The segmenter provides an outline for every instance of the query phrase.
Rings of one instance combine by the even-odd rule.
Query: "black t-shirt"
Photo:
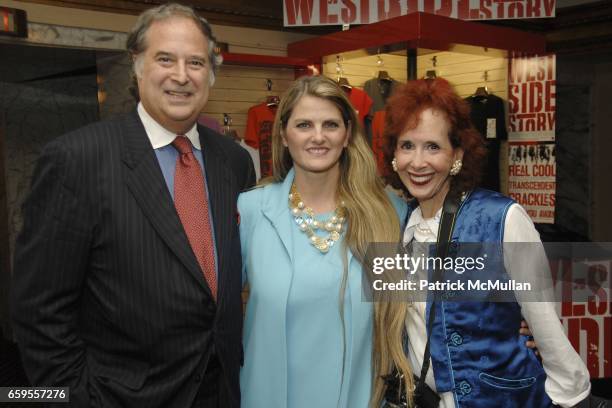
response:
[[[500,160],[500,140],[507,140],[507,132],[505,120],[504,101],[499,97],[493,94],[489,94],[485,96],[471,96],[465,99],[471,105],[471,119],[475,127],[480,133],[488,148],[488,158],[484,171],[481,187],[495,191],[500,191],[500,168],[499,164]]]

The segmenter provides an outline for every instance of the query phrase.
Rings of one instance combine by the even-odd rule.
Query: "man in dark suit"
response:
[[[57,139],[45,148],[37,165],[30,195],[24,206],[24,225],[16,244],[12,309],[16,336],[22,352],[24,365],[34,386],[68,386],[73,407],[239,407],[239,369],[242,357],[241,336],[241,262],[236,205],[237,194],[254,183],[254,169],[248,153],[231,140],[195,124],[207,101],[219,57],[214,52],[214,40],[208,23],[189,8],[171,3],[142,13],[128,39],[128,51],[132,53],[141,101],[136,112],[117,119],[93,124]]]

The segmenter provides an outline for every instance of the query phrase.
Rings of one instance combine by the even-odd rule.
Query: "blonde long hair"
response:
[[[340,111],[346,128],[350,130],[348,145],[340,158],[340,178],[338,188],[338,198],[346,203],[348,225],[344,241],[345,248],[343,258],[344,267],[339,297],[339,306],[344,330],[343,309],[345,292],[348,275],[346,248],[350,249],[352,253],[360,262],[364,262],[368,245],[373,242],[396,242],[400,234],[399,222],[397,214],[384,189],[384,184],[378,176],[375,161],[355,111],[344,93],[334,81],[322,76],[300,77],[285,93],[279,105],[272,132],[272,150],[273,176],[264,183],[283,181],[294,163],[287,148],[283,145],[282,136],[294,108],[300,99],[306,95],[321,98],[332,102]],[[374,371],[372,403],[379,401],[384,391],[380,374],[387,374],[386,368],[390,367],[390,358],[379,353],[388,349],[384,343],[386,322],[376,320],[373,354]],[[389,305],[375,305],[376,315],[383,315]]]
[[[408,303],[395,300],[381,300],[375,303],[373,361],[374,380],[371,407],[379,407],[385,392],[386,387],[382,377],[392,373],[394,366],[404,377],[403,390],[410,390],[406,394],[410,406],[412,406],[412,398],[415,385],[411,369],[403,347],[405,324],[408,308]]]

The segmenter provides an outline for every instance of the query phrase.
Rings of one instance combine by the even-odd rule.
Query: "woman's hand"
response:
[[[537,347],[535,341],[527,323],[525,320],[522,320],[519,332],[522,335],[529,336],[529,340],[527,340],[525,344],[528,348],[533,349],[536,355],[536,356],[540,357],[539,350],[538,352]]]

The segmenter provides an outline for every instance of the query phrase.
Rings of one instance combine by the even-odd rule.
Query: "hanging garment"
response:
[[[500,97],[491,94],[480,96],[471,96],[465,99],[471,105],[471,118],[474,125],[483,138],[488,149],[488,158],[484,170],[484,174],[481,187],[489,190],[500,191],[500,145],[502,140],[507,140],[507,133],[505,117],[504,102]]]
[[[272,175],[272,147],[271,140],[272,128],[277,106],[269,106],[264,102],[249,108],[248,113],[247,124],[245,134],[245,142],[250,146],[259,151],[261,177],[266,177]]]

